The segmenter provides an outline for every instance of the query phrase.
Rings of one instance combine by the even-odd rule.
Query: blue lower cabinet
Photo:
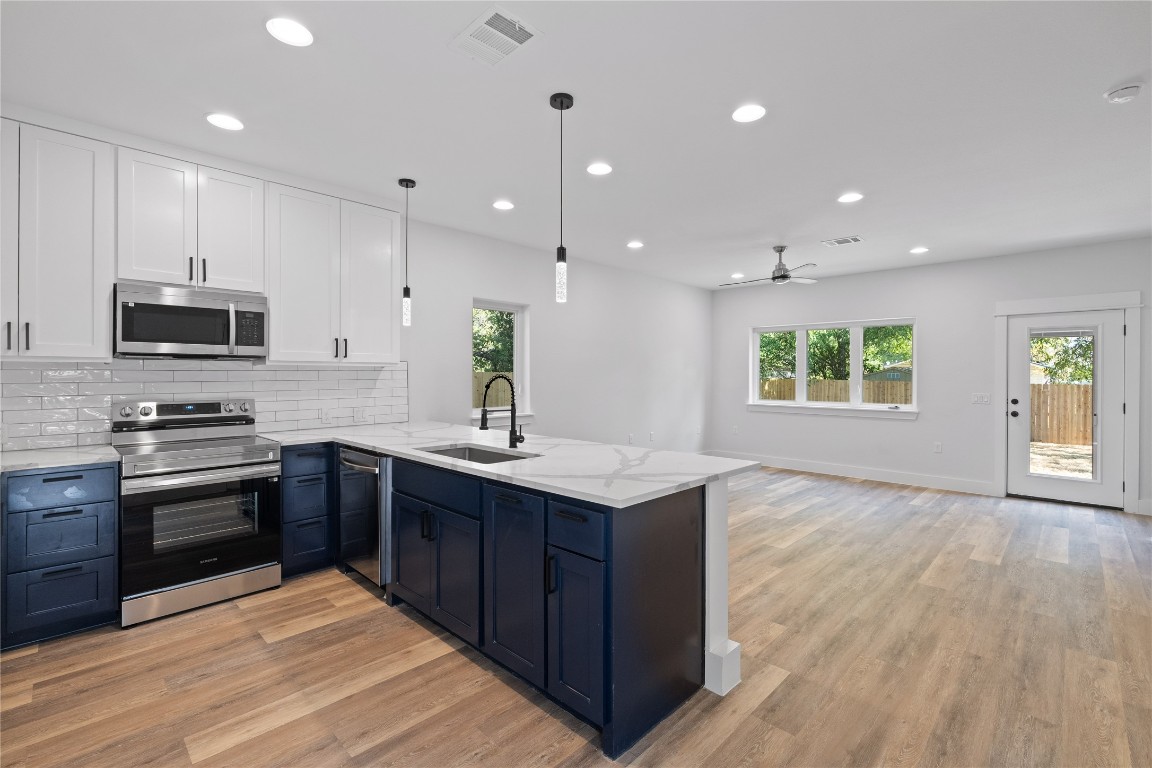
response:
[[[484,537],[484,625],[483,652],[540,688],[546,688],[546,663],[544,578],[545,574],[545,532],[544,501],[542,497],[499,486],[485,484],[482,498]]]
[[[559,701],[597,725],[604,723],[605,666],[604,661],[605,640],[604,621],[605,564],[550,545],[547,549],[548,679],[547,691]]]
[[[394,491],[392,495],[392,513],[393,527],[391,544],[392,548],[393,574],[389,592],[425,614],[429,614],[431,607],[431,552],[428,542],[430,522],[430,505]]]
[[[16,642],[24,642],[113,621],[119,609],[116,557],[112,556],[72,564],[8,574],[4,615],[5,634],[21,638]]]
[[[480,641],[480,587],[479,583],[481,538],[479,521],[451,511],[432,507],[429,529],[431,540],[432,557],[430,617],[471,644],[478,645]]]
[[[332,551],[329,519],[325,516],[302,521],[286,522],[282,528],[282,576],[290,576],[322,568],[332,564]]]

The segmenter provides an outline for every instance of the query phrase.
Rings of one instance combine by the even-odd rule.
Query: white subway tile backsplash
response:
[[[198,396],[255,400],[259,430],[265,432],[407,421],[407,364],[377,368],[354,366],[265,365],[243,360],[208,361],[190,360],[118,360],[73,362],[5,361],[0,372],[0,411],[0,450],[16,450],[110,443],[112,414],[124,403],[143,401],[172,402]]]

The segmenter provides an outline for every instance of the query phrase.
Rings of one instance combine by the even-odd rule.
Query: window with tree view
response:
[[[473,307],[473,341],[472,408],[480,409],[485,385],[497,374],[503,374],[516,383],[516,329],[517,311],[480,307]],[[508,407],[511,402],[511,394],[506,382],[498,381],[490,389],[487,400],[487,407]]]
[[[896,410],[914,407],[913,322],[888,320],[839,323],[833,326],[805,326],[754,329],[755,388],[750,404],[821,405]]]

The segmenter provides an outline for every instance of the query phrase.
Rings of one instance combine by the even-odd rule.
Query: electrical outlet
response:
[[[322,423],[327,424],[331,424],[331,416],[330,409],[326,408],[321,409],[321,419]]]
[[[942,453],[942,442],[934,442],[933,447],[933,453]]]
[[[354,422],[363,422],[367,420],[366,411],[366,407],[355,407],[353,410],[353,418]]]
[[[629,433],[627,437],[628,444],[633,444],[634,442],[634,437],[633,433]]]
[[[987,393],[972,393],[971,398],[971,404],[990,404],[990,395]]]
[[[732,433],[734,434],[738,434],[739,433],[739,429],[738,425],[733,425],[732,429]]]
[[[654,441],[654,432],[649,431],[649,441],[652,442]]]

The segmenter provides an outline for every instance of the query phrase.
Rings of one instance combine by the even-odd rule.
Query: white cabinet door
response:
[[[340,203],[338,199],[294,188],[269,183],[266,198],[268,289],[270,320],[269,360],[288,362],[335,362],[343,349],[337,349],[340,333]]]
[[[200,279],[201,264],[196,263],[197,251],[197,166],[183,161],[121,147],[117,151],[117,276],[121,279],[133,279],[185,285],[194,284]]]
[[[352,363],[381,363],[395,361],[394,331],[397,324],[395,316],[399,291],[393,278],[393,265],[400,217],[391,211],[341,200],[341,361]]]
[[[19,123],[3,118],[0,122],[0,356],[18,355],[19,347],[18,302],[18,244],[19,188]]]
[[[264,242],[264,182],[259,179],[201,166],[198,171],[198,230],[199,284],[208,288],[248,291],[263,293],[265,287],[264,272],[265,257]]]
[[[23,124],[20,139],[19,289],[20,351],[21,355],[67,357],[111,357],[111,346],[114,221],[114,163],[112,145]]]

